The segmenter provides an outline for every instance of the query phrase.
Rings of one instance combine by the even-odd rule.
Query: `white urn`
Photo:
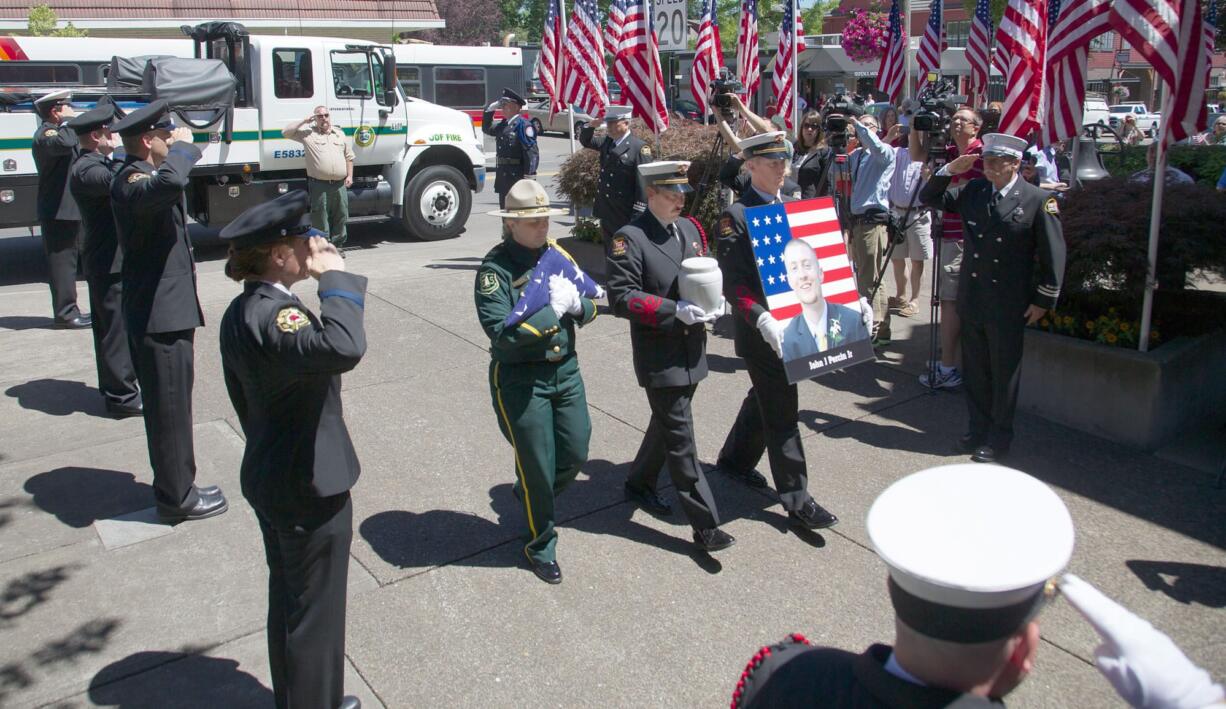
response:
[[[679,290],[681,298],[693,303],[709,313],[719,307],[723,299],[722,294],[723,276],[716,259],[708,257],[694,257],[683,260],[679,277]]]

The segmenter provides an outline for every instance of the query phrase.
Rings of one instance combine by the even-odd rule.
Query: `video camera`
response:
[[[726,120],[731,120],[735,115],[735,105],[733,101],[733,95],[744,93],[744,85],[729,75],[725,68],[721,73],[720,77],[712,81],[713,101],[714,107],[720,110]]]
[[[857,94],[849,97],[845,94],[839,93],[828,100],[822,110],[822,114],[824,123],[823,128],[829,146],[839,154],[845,153],[848,138],[846,130],[849,124],[849,118],[855,118],[863,115],[865,99]]]
[[[943,155],[945,146],[950,142],[949,129],[952,116],[968,100],[966,96],[954,94],[956,86],[950,79],[942,79],[937,72],[929,72],[926,84],[916,97],[911,118],[911,129],[926,132],[928,139],[928,152],[930,156]]]

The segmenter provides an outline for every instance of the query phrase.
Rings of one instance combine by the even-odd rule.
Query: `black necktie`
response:
[[[990,200],[989,205],[990,209],[995,210],[999,204],[1002,198],[1003,193],[999,191],[995,191],[992,196]]]

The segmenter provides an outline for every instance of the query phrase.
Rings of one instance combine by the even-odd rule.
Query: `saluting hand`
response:
[[[309,253],[307,259],[306,265],[309,275],[318,280],[323,273],[332,270],[345,271],[344,261],[336,247],[323,237],[314,236],[309,239],[308,244]]]
[[[181,141],[189,144],[193,142],[193,134],[190,128],[186,126],[178,126],[171,133],[170,138],[166,141],[168,145]]]
[[[966,154],[960,156],[947,164],[946,169],[950,175],[958,175],[963,174],[971,170],[974,166],[979,156],[975,154]]]

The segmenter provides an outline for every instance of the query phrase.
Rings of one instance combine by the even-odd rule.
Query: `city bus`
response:
[[[471,117],[475,126],[480,127],[484,108],[507,87],[523,95],[526,90],[523,50],[519,47],[453,46],[422,44],[394,45],[399,83],[406,95],[462,111]],[[496,117],[501,119],[501,113],[496,111]]]

